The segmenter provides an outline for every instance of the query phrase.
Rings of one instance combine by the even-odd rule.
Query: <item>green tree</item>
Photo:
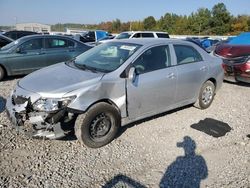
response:
[[[121,26],[122,24],[120,20],[118,19],[114,20],[112,22],[112,32],[119,33],[121,30]]]
[[[224,3],[217,3],[212,9],[212,15],[210,23],[211,30],[213,34],[220,35],[226,34],[229,33],[230,29],[231,22],[232,18]]]
[[[154,17],[152,16],[148,16],[150,17],[145,18],[143,22],[144,26],[145,31],[146,30],[150,30],[154,29],[156,25],[156,21]]]

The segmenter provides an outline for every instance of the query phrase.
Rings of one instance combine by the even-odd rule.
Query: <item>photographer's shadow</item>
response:
[[[159,187],[165,188],[166,187],[177,188],[182,187],[199,188],[200,186],[201,180],[206,179],[208,175],[208,171],[205,159],[201,156],[195,154],[196,145],[195,141],[188,136],[185,136],[183,142],[179,143],[177,143],[177,147],[183,147],[185,154],[184,156],[180,156],[176,158],[176,159],[167,169],[165,173],[160,182]]]

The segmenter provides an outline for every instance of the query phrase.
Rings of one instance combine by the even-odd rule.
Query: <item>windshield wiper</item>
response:
[[[89,70],[95,73],[100,71],[97,70],[99,69],[97,69],[93,67],[88,66],[85,64],[79,64],[74,61],[74,65],[79,68],[83,70]]]

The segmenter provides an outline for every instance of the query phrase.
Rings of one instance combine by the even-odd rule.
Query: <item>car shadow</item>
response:
[[[200,120],[198,123],[191,125],[191,129],[192,128],[205,133],[209,135],[217,138],[226,135],[226,133],[230,132],[232,129],[228,124],[221,121],[216,120],[211,118],[207,118],[203,120]]]
[[[233,85],[241,86],[246,87],[250,87],[250,83],[240,82],[236,82],[225,80],[224,79],[224,83],[230,84]]]
[[[181,107],[165,112],[152,116],[136,121],[125,125],[121,127],[120,131],[119,132],[116,137],[117,138],[121,136],[127,129],[131,128],[136,125],[139,125],[145,122],[155,119],[171,114],[181,110],[183,110],[194,106],[191,104],[189,105],[188,105]]]
[[[0,81],[0,82],[5,81],[10,81],[16,79],[20,79],[24,77],[25,76],[27,75],[18,75],[16,76],[9,76],[2,78],[4,79]]]
[[[0,113],[1,113],[5,110],[6,106],[6,99],[1,96],[0,97]]]

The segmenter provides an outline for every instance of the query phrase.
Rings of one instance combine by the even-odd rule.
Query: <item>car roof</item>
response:
[[[159,31],[126,31],[121,33],[158,33],[169,34],[167,32]]]
[[[78,42],[80,42],[68,36],[58,35],[47,35],[37,34],[33,34],[35,35],[31,35],[25,36],[17,40],[24,41],[22,40],[27,40],[31,38],[57,38],[70,39]]]
[[[127,43],[143,45],[154,45],[166,43],[165,44],[176,42],[174,43],[190,44],[190,42],[181,40],[182,39],[177,39],[161,38],[133,38],[129,39],[114,39],[110,42],[118,42]]]

